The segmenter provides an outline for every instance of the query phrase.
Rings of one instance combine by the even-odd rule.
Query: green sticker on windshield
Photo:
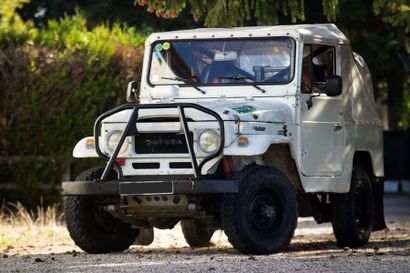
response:
[[[170,43],[168,42],[164,42],[162,45],[162,49],[164,50],[168,50],[170,47]]]
[[[161,51],[163,48],[162,44],[158,43],[155,47],[156,52],[157,51]]]
[[[159,59],[161,58],[161,53],[159,52],[154,52],[153,57],[158,60]]]
[[[243,106],[234,107],[230,108],[232,109],[239,113],[240,114],[245,114],[250,113],[257,110],[255,107],[247,105],[241,105]]]

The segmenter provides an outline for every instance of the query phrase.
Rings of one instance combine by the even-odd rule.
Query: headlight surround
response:
[[[208,129],[202,132],[199,136],[198,143],[201,150],[206,153],[215,153],[218,149],[220,146],[220,137],[218,133],[214,130]]]
[[[117,146],[119,142],[122,132],[123,131],[117,130],[113,130],[115,131],[108,132],[107,136],[106,145],[108,152],[112,154]],[[124,153],[128,150],[129,146],[127,139],[126,138],[119,152],[119,154],[123,154]]]

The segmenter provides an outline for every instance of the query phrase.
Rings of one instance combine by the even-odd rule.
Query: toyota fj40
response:
[[[385,228],[383,209],[383,180],[382,125],[375,111],[371,76],[363,59],[351,49],[350,42],[334,24],[317,24],[176,31],[151,34],[146,41],[141,83],[130,82],[127,91],[128,104],[119,106],[101,115],[95,122],[94,135],[80,140],[72,153],[75,158],[99,157],[107,161],[106,167],[86,170],[73,181],[63,183],[65,221],[71,237],[80,248],[89,253],[101,253],[125,250],[144,234],[145,245],[153,241],[153,227],[170,230],[180,221],[187,243],[193,247],[208,246],[214,230],[223,229],[232,245],[242,253],[265,254],[279,252],[289,245],[297,225],[297,217],[312,216],[318,223],[331,222],[339,246],[357,247],[367,243],[372,231]]]

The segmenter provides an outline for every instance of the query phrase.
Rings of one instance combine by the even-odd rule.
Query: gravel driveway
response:
[[[124,253],[97,255],[91,255],[81,252],[68,237],[67,232],[63,226],[57,227],[52,233],[54,237],[47,241],[34,239],[29,245],[15,245],[0,249],[0,272],[139,272],[270,272],[375,272],[379,273],[388,272],[410,272],[410,196],[386,196],[386,218],[389,229],[372,234],[371,242],[365,247],[358,249],[338,249],[335,243],[330,224],[317,225],[311,218],[307,218],[299,220],[295,236],[289,249],[282,253],[265,256],[251,256],[239,254],[227,241],[225,235],[218,230],[212,238],[213,246],[209,248],[192,249],[187,246],[183,239],[179,225],[172,230],[156,230],[156,238],[153,244],[147,247],[134,246]]]

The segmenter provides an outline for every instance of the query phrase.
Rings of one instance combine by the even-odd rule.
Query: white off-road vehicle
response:
[[[371,231],[385,228],[383,209],[383,179],[382,126],[375,110],[371,77],[363,59],[351,49],[350,42],[334,24],[318,24],[193,30],[153,33],[146,41],[141,83],[130,82],[127,92],[128,104],[119,106],[101,115],[95,122],[94,135],[83,139],[76,145],[73,154],[76,158],[99,157],[107,161],[106,167],[86,170],[75,181],[63,183],[64,211],[68,230],[75,243],[87,253],[100,253],[126,250],[141,235],[145,245],[153,241],[153,227],[171,229],[180,221],[184,235],[189,245],[196,247],[207,246],[215,229],[223,229],[232,245],[242,253],[262,254],[275,253],[288,247],[297,225],[297,217],[313,216],[318,223],[331,221],[338,245],[356,247],[368,242]]]

